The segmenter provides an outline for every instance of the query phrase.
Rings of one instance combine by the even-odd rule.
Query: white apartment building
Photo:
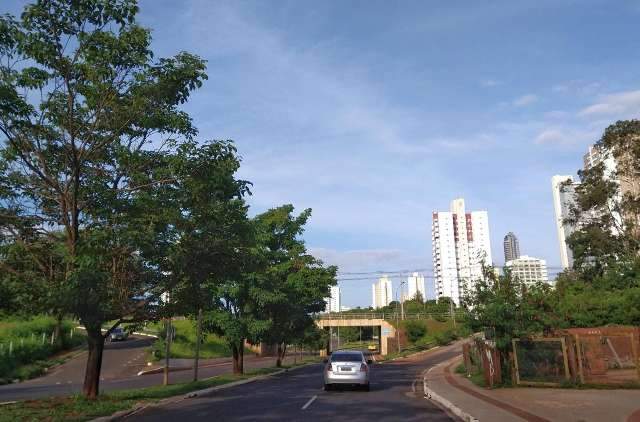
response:
[[[432,233],[432,244],[436,294],[438,298],[443,296],[450,297],[458,305],[465,291],[471,288],[474,281],[482,278],[482,265],[492,265],[492,258],[488,215],[487,211],[478,211],[466,212],[464,199],[460,198],[451,202],[450,211],[442,212],[433,212]]]
[[[326,298],[325,301],[327,305],[325,311],[326,313],[333,312],[340,312],[342,308],[341,305],[341,292],[339,286],[332,286],[330,289],[330,297]]]
[[[523,255],[520,258],[509,261],[505,263],[505,268],[508,268],[511,272],[512,276],[517,278],[525,283],[530,284],[540,282],[549,283],[546,261],[538,258]]]
[[[378,280],[378,282],[372,285],[372,308],[377,309],[389,305],[390,302],[393,301],[392,288],[392,283],[390,279],[385,275]]]
[[[573,267],[573,257],[571,249],[567,246],[567,239],[574,231],[575,227],[565,223],[565,219],[569,216],[570,208],[575,200],[575,188],[577,185],[574,181],[573,177],[569,175],[556,175],[552,177],[552,183],[553,201],[556,220],[556,225],[560,251],[560,259],[562,267],[566,269]],[[562,185],[567,182],[571,184]]]
[[[425,280],[423,275],[419,273],[415,272],[407,278],[408,294],[406,298],[410,300],[415,298],[418,292],[421,294],[423,300],[426,300]]]

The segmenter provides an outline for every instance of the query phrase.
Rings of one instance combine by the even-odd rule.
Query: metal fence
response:
[[[578,373],[580,382],[598,384],[623,384],[640,382],[640,369],[638,363],[638,342],[633,333],[609,333],[597,331],[591,334],[575,334],[578,363]]]
[[[560,336],[559,338],[548,338],[514,339],[512,341],[516,383],[520,385],[540,385],[557,386],[564,382],[571,380],[566,340]]]
[[[391,312],[387,313],[379,312],[348,313],[331,313],[317,314],[315,317],[322,320],[335,320],[358,319],[382,319],[387,320],[406,319],[428,319],[443,320],[451,319],[451,313],[410,313],[412,314],[405,313],[404,316],[400,313]],[[456,312],[455,315],[456,319],[460,319],[465,315],[461,312]]]

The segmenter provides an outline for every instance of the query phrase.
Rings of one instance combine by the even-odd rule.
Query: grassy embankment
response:
[[[63,362],[65,357],[59,356],[64,352],[84,343],[84,337],[81,332],[71,332],[76,324],[70,320],[63,320],[61,330],[61,339],[50,340],[56,326],[56,320],[48,316],[36,316],[28,318],[5,318],[0,321],[0,385],[18,379],[23,380],[42,375],[49,367]]]
[[[193,358],[195,353],[196,335],[195,322],[186,318],[182,320],[174,320],[172,323],[176,331],[176,334],[171,346],[170,358]],[[232,353],[228,345],[223,338],[213,334],[206,334],[200,348],[200,357],[203,359],[225,357],[230,357]],[[165,335],[164,326],[162,323],[152,323],[145,326],[145,331],[158,335],[160,338],[155,341],[151,348],[151,354],[154,359],[160,359],[164,358],[165,352],[165,343],[164,339]]]
[[[426,318],[428,319],[415,319],[400,321],[391,320],[389,321],[395,328],[399,324],[402,331],[407,335],[407,343],[399,353],[397,350],[390,350],[388,355],[378,357],[377,361],[383,361],[405,356],[440,345],[447,345],[458,338],[466,336],[470,333],[459,323],[455,324],[449,319],[436,320],[438,319]],[[365,348],[370,344],[377,344],[377,340],[365,340],[361,341],[348,341],[341,343],[340,348],[356,348],[360,349]],[[357,327],[345,332],[347,337],[355,335],[351,331],[357,331]]]

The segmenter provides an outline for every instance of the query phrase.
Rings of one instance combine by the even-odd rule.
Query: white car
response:
[[[118,327],[111,331],[110,336],[110,340],[113,341],[123,341],[127,339],[128,337],[128,332],[122,328]]]
[[[325,391],[330,391],[334,385],[351,385],[359,387],[368,392],[370,388],[369,365],[372,362],[367,360],[361,351],[347,350],[340,350],[332,353],[329,359],[325,360],[324,377],[324,387]]]

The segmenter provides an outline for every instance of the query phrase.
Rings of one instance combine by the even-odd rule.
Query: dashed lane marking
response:
[[[301,410],[305,410],[316,400],[318,396],[316,395],[315,395],[309,399],[301,409]]]

